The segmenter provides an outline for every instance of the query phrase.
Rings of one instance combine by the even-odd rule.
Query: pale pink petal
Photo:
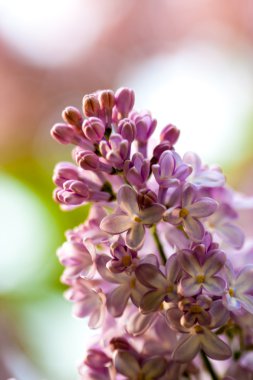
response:
[[[133,314],[131,315],[130,319],[128,319],[126,327],[127,333],[134,336],[138,336],[141,335],[147,331],[149,327],[150,327],[157,317],[157,313],[151,313],[147,315],[141,314],[143,313],[137,312],[139,313]]]
[[[202,270],[199,263],[194,254],[192,254],[192,251],[188,250],[182,250],[179,254],[179,262],[185,272],[186,272],[192,276],[197,276]]]
[[[189,215],[184,219],[184,227],[185,231],[191,239],[195,242],[201,242],[204,236],[205,231],[203,226],[201,222],[194,218]]]
[[[253,296],[248,294],[240,294],[238,297],[239,300],[242,307],[250,313],[253,314]]]
[[[164,221],[169,223],[173,225],[179,225],[181,223],[182,219],[179,215],[180,209],[176,208],[172,209],[168,209],[163,215],[163,219]]]
[[[164,290],[151,290],[144,295],[141,302],[140,307],[142,313],[147,314],[157,311],[160,307],[164,299],[166,294]]]
[[[226,281],[221,278],[217,276],[214,276],[210,278],[207,278],[205,282],[203,283],[203,287],[209,294],[214,295],[222,295],[226,286]]]
[[[105,303],[104,305],[101,301],[101,305],[100,305],[96,308],[94,310],[91,315],[89,320],[88,325],[91,329],[96,329],[102,326],[104,320],[105,314]]]
[[[251,265],[246,265],[239,273],[236,280],[236,287],[240,293],[244,292],[248,292],[253,290],[253,264],[249,264]]]
[[[196,356],[200,349],[200,343],[199,336],[197,335],[187,335],[187,336],[180,339],[176,348],[172,354],[172,357],[175,361],[184,363],[189,362]]]
[[[111,292],[107,295],[107,307],[109,312],[115,317],[119,317],[123,313],[126,306],[129,298],[130,296],[130,287],[128,284],[124,284],[117,287]]]
[[[165,268],[167,280],[172,283],[175,283],[180,272],[180,267],[177,254],[172,254],[169,258],[166,263],[166,267]]]
[[[209,312],[211,316],[212,323],[211,324],[211,328],[217,328],[225,324],[228,320],[230,316],[230,314],[228,310],[224,307],[222,300],[217,300],[212,302]]]
[[[131,228],[132,224],[133,223],[131,219],[128,215],[124,215],[112,214],[113,215],[109,215],[102,219],[100,226],[101,230],[111,234],[119,234]]]
[[[102,278],[108,282],[117,283],[119,282],[118,277],[108,269],[106,265],[107,265],[108,261],[110,261],[110,257],[106,255],[102,254],[97,256],[96,261],[97,269]]]
[[[126,237],[126,245],[130,248],[136,250],[140,249],[144,241],[145,234],[145,230],[144,226],[140,223],[133,223],[131,229],[128,230]]]
[[[218,204],[215,200],[205,197],[207,198],[202,198],[202,199],[194,203],[187,207],[187,208],[190,213],[192,217],[200,218],[202,217],[206,217],[212,215],[216,210],[218,206]]]
[[[146,361],[143,366],[142,369],[143,374],[147,376],[144,377],[148,380],[151,380],[156,379],[163,375],[166,369],[167,365],[167,361],[162,357],[155,357]]]
[[[191,277],[186,277],[181,280],[179,290],[185,297],[192,296],[198,294],[202,286],[202,284],[201,283],[197,283],[195,278]]]
[[[226,261],[226,257],[224,253],[223,252],[220,252],[213,254],[209,257],[208,257],[203,266],[203,272],[204,272],[206,276],[210,277],[222,269]]]
[[[201,341],[201,347],[206,354],[208,356],[213,359],[218,360],[225,360],[231,357],[232,353],[230,347],[215,334],[206,328],[203,328],[204,333],[203,334],[199,334]]]
[[[225,223],[223,224],[219,224],[217,228],[217,234],[221,235],[221,236],[226,243],[232,246],[237,249],[240,249],[243,245],[245,238],[244,234],[241,229],[237,226],[233,224],[229,223]]]
[[[124,185],[119,189],[117,197],[118,203],[121,209],[127,213],[129,215],[134,215],[139,213],[139,208],[137,202],[137,195],[136,193],[131,186],[127,185]]]
[[[163,214],[166,209],[165,207],[159,204],[154,204],[152,206],[140,211],[139,215],[142,220],[142,223],[145,224],[149,224],[158,223],[161,219]]]
[[[188,210],[188,206],[192,204],[196,196],[196,188],[193,186],[189,184],[188,184],[186,188],[184,190],[182,196],[182,208],[185,208],[185,206]]]
[[[129,379],[136,379],[140,370],[140,366],[137,360],[133,354],[127,351],[119,350],[115,350],[114,364],[117,371],[125,376]]]
[[[156,266],[146,263],[148,264],[142,264],[137,267],[135,273],[137,278],[143,285],[149,287],[147,288],[165,289],[168,284],[167,280],[165,277]]]

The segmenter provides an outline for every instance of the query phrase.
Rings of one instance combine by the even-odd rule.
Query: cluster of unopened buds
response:
[[[89,217],[83,224],[66,233],[67,240],[58,251],[59,260],[65,268],[61,281],[70,287],[66,292],[66,298],[74,303],[74,315],[81,318],[88,317],[88,325],[99,332],[79,367],[80,378],[84,380],[132,380],[235,379],[253,379],[253,267],[250,263],[250,256],[253,252],[253,244],[236,224],[239,208],[245,208],[250,203],[226,185],[224,176],[220,168],[203,165],[195,153],[189,152],[182,156],[173,148],[179,137],[179,130],[171,123],[161,130],[158,145],[152,137],[158,123],[148,111],[138,112],[134,110],[134,92],[127,88],[120,88],[115,93],[110,90],[101,90],[83,97],[82,112],[73,107],[67,107],[62,114],[65,123],[54,124],[51,134],[59,143],[75,145],[72,156],[75,163],[62,162],[56,166],[53,179],[57,187],[53,196],[64,210],[90,204]]]

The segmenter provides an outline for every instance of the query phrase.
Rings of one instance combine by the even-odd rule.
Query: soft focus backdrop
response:
[[[71,317],[71,306],[61,297],[64,289],[59,280],[62,269],[58,263],[55,254],[56,249],[64,240],[64,231],[80,223],[86,218],[86,207],[64,214],[52,200],[53,185],[51,179],[54,165],[59,161],[70,160],[69,149],[51,140],[49,132],[52,124],[61,120],[61,111],[69,104],[80,108],[83,95],[98,89],[128,86],[136,90],[136,108],[150,109],[158,120],[160,128],[171,122],[181,129],[181,138],[178,144],[179,152],[193,150],[200,154],[204,162],[218,164],[223,167],[229,183],[247,194],[253,194],[253,2],[249,0],[205,0],[139,0],[58,0],[0,0],[0,208],[0,380],[15,377],[19,380],[73,380],[77,379],[76,366],[84,355],[86,343],[93,335],[86,329],[86,320],[76,320]]]

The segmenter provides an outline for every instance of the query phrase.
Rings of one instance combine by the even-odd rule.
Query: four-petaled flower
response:
[[[159,204],[154,204],[148,208],[140,209],[137,200],[137,194],[129,185],[123,185],[119,190],[117,199],[120,211],[107,216],[101,221],[100,228],[108,233],[115,234],[119,234],[127,231],[126,240],[126,244],[129,248],[137,250],[142,246],[145,235],[145,226],[149,226],[160,221],[165,210],[165,207]]]

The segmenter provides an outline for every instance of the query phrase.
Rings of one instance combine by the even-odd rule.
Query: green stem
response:
[[[202,359],[203,362],[205,367],[206,367],[206,369],[209,373],[212,379],[213,380],[219,380],[219,378],[214,369],[211,363],[203,350],[200,351],[200,352]]]
[[[163,264],[166,264],[167,259],[162,245],[160,241],[159,236],[158,237],[156,226],[154,226],[153,230],[153,234],[155,242],[157,246],[161,259]]]

